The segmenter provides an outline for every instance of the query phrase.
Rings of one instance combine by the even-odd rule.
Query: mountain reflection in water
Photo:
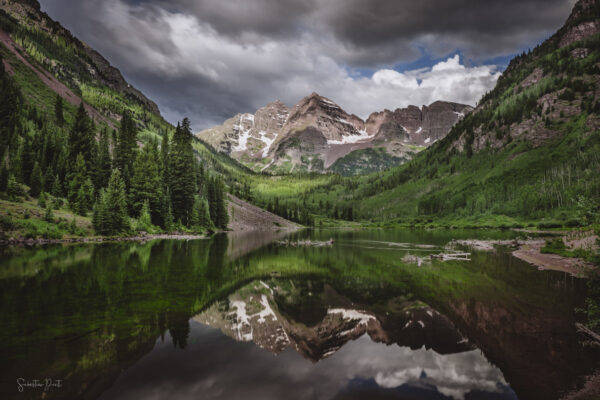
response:
[[[600,366],[598,350],[583,347],[575,328],[575,309],[583,304],[586,281],[553,271],[537,271],[501,249],[491,253],[473,252],[470,261],[434,261],[419,266],[401,261],[409,254],[421,256],[442,250],[451,239],[474,238],[506,239],[515,234],[506,232],[330,231],[295,233],[290,239],[335,240],[334,246],[323,248],[277,246],[280,235],[247,237],[221,236],[208,240],[61,246],[30,249],[0,248],[0,319],[3,329],[0,339],[0,398],[23,398],[16,390],[16,377],[64,379],[62,389],[49,391],[44,398],[112,398],[318,399],[409,398],[440,399],[554,399],[577,387]],[[39,398],[39,393],[29,392],[29,398]]]

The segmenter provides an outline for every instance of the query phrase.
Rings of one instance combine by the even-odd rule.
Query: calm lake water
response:
[[[583,346],[574,326],[579,317],[574,310],[583,306],[587,282],[560,272],[540,271],[511,256],[508,248],[492,252],[471,252],[469,260],[414,262],[419,257],[443,253],[454,238],[508,239],[516,233],[476,231],[305,231],[288,236],[291,241],[336,239],[332,247],[287,247],[276,242],[283,238],[268,234],[224,235],[205,240],[51,246],[32,249],[0,248],[0,399],[74,398],[136,399],[555,399],[581,384],[600,364],[599,351]]]

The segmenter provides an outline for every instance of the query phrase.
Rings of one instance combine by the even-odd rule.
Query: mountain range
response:
[[[290,108],[278,100],[250,114],[239,114],[229,119],[222,125],[199,132],[197,137],[257,172],[287,173],[302,172],[335,172],[345,175],[380,171],[407,161],[416,153],[445,137],[455,123],[474,109],[468,105],[439,101],[421,108],[410,106],[406,108],[372,113],[365,121],[353,114],[349,114],[333,101],[316,93],[312,93]]]

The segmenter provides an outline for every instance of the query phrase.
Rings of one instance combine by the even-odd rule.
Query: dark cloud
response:
[[[192,0],[156,0],[154,4],[159,4],[165,8],[188,14],[193,14],[200,20],[209,24],[221,34],[240,37],[247,33],[255,33],[261,35],[284,37],[295,34],[303,27],[305,19],[312,14],[316,7],[315,0]]]
[[[494,85],[497,76],[494,66],[482,68],[464,68],[470,63],[515,53],[534,45],[557,29],[567,17],[574,0],[517,0],[494,1],[458,0],[374,0],[78,0],[41,0],[42,8],[99,51],[121,70],[128,80],[157,102],[166,117],[173,122],[184,116],[191,116],[195,129],[208,127],[240,112],[250,112],[278,98],[290,106],[307,94],[316,91],[338,102],[349,111],[364,116],[371,111],[415,104],[419,105],[440,99],[474,104],[483,93]],[[418,60],[423,52],[435,59],[446,58],[460,51],[465,57],[460,63],[453,57],[450,69],[400,74],[387,70],[394,65]],[[354,76],[357,67],[367,72],[367,76]],[[370,74],[379,71],[376,79]]]
[[[340,41],[353,44],[357,49],[363,48],[387,46],[392,47],[420,41],[426,44],[440,40],[447,46],[461,47],[468,56],[492,57],[508,53],[513,53],[557,29],[564,21],[573,5],[574,0],[496,0],[489,1],[473,0],[401,0],[391,1],[377,0],[373,1],[355,0],[323,0],[323,12],[320,16],[323,25],[329,27]],[[397,56],[391,54],[388,61],[393,62]]]

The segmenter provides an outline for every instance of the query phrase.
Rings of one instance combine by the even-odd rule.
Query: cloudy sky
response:
[[[197,130],[215,125],[240,112],[250,112],[279,98],[290,107],[303,97],[315,91],[335,101],[348,111],[365,118],[372,111],[427,104],[437,100],[448,100],[474,105],[483,93],[490,89],[513,55],[536,45],[559,28],[567,17],[576,0],[197,0],[40,0],[43,10],[97,50],[122,71],[126,79],[158,104],[164,116],[172,123],[188,115]]]

